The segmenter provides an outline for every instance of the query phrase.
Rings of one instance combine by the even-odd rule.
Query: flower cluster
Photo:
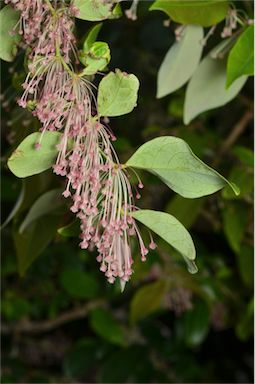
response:
[[[18,102],[21,107],[32,109],[33,115],[40,119],[42,135],[46,131],[59,131],[63,132],[58,148],[59,153],[53,169],[56,174],[66,177],[67,181],[63,195],[72,199],[71,211],[77,215],[81,223],[81,248],[95,247],[98,252],[97,260],[100,264],[100,270],[104,273],[111,284],[119,277],[122,287],[128,281],[132,273],[131,237],[137,237],[143,262],[148,252],[132,214],[136,210],[134,192],[136,192],[136,198],[140,197],[139,191],[131,186],[130,179],[125,167],[120,164],[112,143],[115,138],[110,129],[100,121],[97,115],[95,99],[93,93],[93,86],[89,81],[73,71],[71,59],[77,60],[74,45],[75,40],[72,33],[73,25],[72,15],[76,11],[65,6],[62,1],[54,1],[54,9],[48,0],[10,0],[15,8],[21,10],[20,31],[30,51],[28,58],[28,66],[29,72],[23,85],[24,91]],[[151,237],[150,248],[154,249],[156,245]],[[138,177],[138,188],[144,187]],[[36,148],[40,148],[39,142]]]
[[[54,1],[56,8],[54,8],[49,0],[5,0],[6,4],[10,3],[16,10],[20,11],[19,30],[19,34],[22,35],[25,43],[30,50],[29,58],[31,59],[35,56],[44,56],[44,59],[55,55],[58,48],[68,63],[70,60],[70,51],[74,50],[75,38],[72,32],[74,24],[71,16],[76,14],[77,10],[73,6],[67,7],[64,0]]]

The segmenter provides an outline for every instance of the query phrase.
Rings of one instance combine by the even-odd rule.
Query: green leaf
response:
[[[183,225],[173,216],[168,213],[150,210],[138,210],[131,215],[162,238],[175,249],[182,254],[185,260],[190,266],[194,265],[194,269],[188,268],[191,273],[197,272],[197,270],[194,263],[189,263],[188,260],[193,261],[196,256],[196,252],[193,241],[189,233]]]
[[[239,273],[244,284],[248,287],[252,288],[254,283],[254,251],[253,246],[243,243],[240,248],[239,252],[236,253],[237,263],[239,271]]]
[[[92,75],[104,69],[110,61],[110,50],[108,44],[104,42],[97,42],[93,43],[89,50],[85,52],[81,52],[79,58],[83,65],[86,67],[82,72],[83,75]]]
[[[58,216],[52,216],[48,215],[40,218],[34,222],[28,227],[20,234],[18,230],[14,230],[14,240],[18,261],[19,272],[22,277],[29,267],[45,249],[54,237],[58,226],[59,218]]]
[[[228,178],[232,184],[235,184],[239,186],[240,190],[240,194],[235,196],[232,192],[231,188],[227,187],[222,192],[222,196],[226,199],[241,199],[245,197],[252,198],[254,185],[252,171],[251,173],[247,167],[245,167],[245,168],[241,166],[235,166],[231,171]]]
[[[85,37],[85,39],[83,45],[83,51],[87,53],[92,46],[94,42],[95,42],[102,27],[103,23],[98,23],[98,24],[94,26],[90,29]]]
[[[53,165],[58,152],[56,146],[59,142],[61,137],[61,133],[55,132],[45,132],[42,137],[42,134],[37,132],[31,134],[24,139],[13,153],[9,159],[7,164],[9,168],[15,176],[22,178],[37,174],[49,168]],[[39,141],[41,145],[39,149],[36,149],[35,146]]]
[[[235,80],[244,75],[254,75],[254,26],[249,26],[241,35],[237,40],[234,46],[231,50],[228,57],[227,66],[227,79],[226,83],[227,89]]]
[[[111,15],[110,13],[109,19],[116,19],[121,17],[122,15],[122,10],[120,4],[121,3],[117,3],[112,10]]]
[[[209,330],[209,325],[210,327],[209,320],[210,320],[209,311],[206,303],[201,301],[194,304],[194,308],[186,312],[183,317],[184,325],[184,336],[186,344],[190,347],[195,347],[203,342]]]
[[[181,196],[177,195],[173,197],[165,209],[166,212],[171,214],[174,216],[187,228],[191,227],[196,220],[205,202],[205,199],[201,198],[193,199],[186,199]]]
[[[4,222],[1,226],[1,230],[7,226],[8,224],[14,217],[18,212],[19,211],[24,199],[25,193],[25,189],[23,184],[21,190],[21,191],[19,196],[13,208],[8,216]]]
[[[0,58],[10,63],[14,58],[17,52],[17,45],[20,40],[20,36],[17,32],[13,32],[14,28],[18,22],[20,16],[19,12],[15,11],[11,5],[7,5],[1,9],[0,14]]]
[[[62,189],[55,189],[46,192],[37,199],[30,209],[24,220],[20,226],[19,231],[21,233],[32,223],[39,218],[46,215],[58,214],[63,211],[65,205],[65,201],[62,197]]]
[[[16,297],[13,291],[9,292],[8,290],[6,293],[6,297],[3,298],[1,304],[1,313],[3,314],[7,321],[16,321],[26,317],[28,317],[31,312],[31,304],[26,300],[20,297]]]
[[[23,212],[28,210],[31,206],[35,202],[37,198],[49,189],[51,184],[56,180],[53,175],[51,171],[46,171],[42,172],[42,173],[22,179],[22,186],[24,190],[24,197],[22,203],[18,212],[17,211],[18,215],[23,213]]]
[[[125,165],[136,168],[145,169],[158,176],[173,190],[184,197],[189,198],[193,198],[200,197],[211,194],[223,188],[224,186],[229,185],[237,195],[239,192],[237,187],[229,182],[222,176],[204,163],[194,154],[186,142],[179,138],[171,136],[167,136],[154,139],[142,145],[133,155]]]
[[[98,340],[94,339],[89,339],[81,339],[77,342],[75,344],[72,348],[65,356],[63,365],[64,371],[68,378],[72,379],[77,378],[84,377],[91,368],[96,363],[97,359],[99,345]]]
[[[71,270],[67,269],[69,270],[65,270],[61,273],[60,280],[61,285],[70,296],[81,299],[88,299],[97,297],[99,291],[99,287],[97,282],[95,278],[91,274],[78,270]]]
[[[157,98],[163,97],[175,91],[185,84],[190,78],[199,64],[203,48],[202,42],[203,36],[203,27],[192,25],[187,25],[183,33],[184,34],[179,42],[175,42],[170,48],[163,61],[158,72],[157,89]]]
[[[46,190],[48,189],[48,186],[51,182],[51,173],[50,175],[45,172],[38,175],[33,176],[22,180],[22,185],[20,193],[18,198],[13,208],[4,223],[2,224],[1,229],[3,229],[11,220],[16,218],[17,215],[23,211],[27,210],[34,202],[36,198]],[[9,191],[9,187],[5,184],[8,190],[8,195],[10,195]]]
[[[239,322],[236,327],[236,333],[239,338],[243,341],[244,341],[248,340],[250,336],[252,336],[254,329],[254,298],[252,298],[244,310],[240,312],[241,317]]]
[[[110,312],[104,309],[99,308],[90,312],[89,316],[90,318],[90,324],[92,329],[100,336],[104,339],[113,344],[123,345],[125,341],[125,337],[123,331],[121,327],[117,321]]]
[[[228,2],[224,0],[156,0],[152,5],[149,10],[160,10],[164,12],[174,21],[178,23],[185,24],[197,24],[206,27],[216,24],[223,20],[226,17],[228,8]]]
[[[186,92],[184,108],[184,123],[188,124],[197,116],[203,112],[222,106],[229,102],[237,95],[244,85],[247,79],[247,76],[243,76],[238,79],[226,90],[225,84],[226,84],[226,60],[212,58],[213,51],[203,59],[197,68],[188,85]]]
[[[184,107],[184,123],[188,124],[197,116],[203,112],[222,106],[229,102],[237,95],[244,85],[248,77],[243,76],[234,82],[228,90],[225,89],[226,75],[225,63],[222,60],[214,59],[209,56],[207,56],[201,63],[194,74],[189,83],[187,88]]]
[[[229,243],[234,252],[239,252],[246,228],[247,223],[248,219],[247,213],[245,209],[245,205],[240,202],[234,202],[230,202],[224,207],[223,212],[223,228]]]
[[[139,345],[137,339],[136,341],[126,348],[115,348],[114,350],[110,349],[109,351],[101,361],[100,368],[97,379],[98,383],[109,383],[113,384],[114,383],[118,384],[123,383],[148,383],[152,381],[152,378],[157,377],[154,366],[151,361],[148,351],[148,345],[145,341],[144,345]],[[145,339],[142,334],[141,338]]]
[[[115,73],[111,72],[101,80],[98,90],[98,111],[101,116],[117,116],[121,115],[126,114],[132,111],[136,105],[137,101],[137,95],[139,86],[139,82],[136,76],[132,74],[128,74],[117,69],[116,69]]]
[[[83,20],[94,21],[99,21],[104,20],[108,18],[112,15],[112,12],[113,2],[108,0],[104,1],[100,0],[74,0],[73,5],[77,8],[78,8],[79,13],[75,16],[78,18]]]
[[[79,237],[81,231],[80,228],[80,222],[77,218],[76,220],[65,226],[58,229],[58,232],[61,236],[66,237]]]
[[[233,148],[232,152],[238,157],[240,161],[249,167],[253,168],[254,166],[254,152],[250,149],[246,147],[237,145]]]
[[[137,291],[132,299],[131,303],[130,314],[130,319],[131,323],[134,323],[160,309],[161,309],[162,304],[166,291],[166,280],[159,280],[157,281],[146,285],[141,288]]]

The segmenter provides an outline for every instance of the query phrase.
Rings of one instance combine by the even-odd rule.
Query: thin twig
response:
[[[5,334],[20,333],[29,333],[34,334],[39,333],[50,332],[58,327],[70,322],[76,320],[84,318],[88,315],[89,311],[103,305],[105,301],[100,300],[91,302],[83,306],[84,307],[75,308],[69,311],[65,312],[61,314],[57,317],[53,319],[41,321],[39,322],[35,322],[28,320],[23,321],[14,325],[10,325],[2,323],[1,328],[1,332]]]

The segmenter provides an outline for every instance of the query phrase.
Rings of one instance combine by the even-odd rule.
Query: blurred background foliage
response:
[[[160,100],[155,99],[157,71],[168,48],[174,41],[173,25],[169,29],[163,25],[164,15],[159,12],[147,12],[150,2],[142,1],[139,6],[138,20],[134,22],[123,17],[119,20],[105,21],[99,37],[110,45],[112,59],[108,69],[118,68],[137,75],[140,81],[139,104],[130,115],[111,119],[110,124],[118,139],[114,144],[124,163],[143,142],[162,135],[174,135],[185,139],[196,154],[241,187],[241,194],[235,197],[226,190],[204,198],[189,200],[178,196],[157,179],[148,173],[140,174],[145,185],[140,205],[147,208],[163,210],[174,215],[190,230],[197,248],[197,264],[200,271],[195,275],[189,274],[183,261],[168,245],[158,238],[156,251],[151,251],[146,264],[140,261],[137,250],[133,250],[135,258],[134,275],[122,294],[118,285],[109,285],[100,271],[93,252],[79,250],[77,237],[61,237],[56,230],[72,221],[72,215],[60,200],[56,207],[53,203],[21,232],[17,230],[33,203],[46,191],[63,187],[65,181],[48,171],[22,180],[12,175],[5,166],[7,158],[20,141],[31,132],[38,130],[38,124],[29,113],[16,106],[15,99],[20,92],[25,72],[23,65],[24,57],[21,52],[14,63],[2,65],[2,222],[9,221],[2,231],[2,383],[68,383],[73,382],[126,383],[200,383],[211,382],[244,383],[253,382],[253,298],[253,169],[252,134],[253,84],[251,78],[237,97],[224,107],[204,113],[187,126],[182,123],[184,88]],[[81,40],[91,23],[77,21],[77,34]],[[206,53],[221,40],[217,31],[205,47]],[[242,2],[247,11],[251,13],[251,2]]]

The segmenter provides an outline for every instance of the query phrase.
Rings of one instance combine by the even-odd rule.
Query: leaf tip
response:
[[[240,189],[235,183],[231,182],[230,184],[232,189],[237,197],[238,195],[239,197],[241,190]]]
[[[184,112],[183,123],[186,125],[188,125],[191,121],[192,120],[189,116],[185,115],[185,114]]]
[[[149,7],[149,11],[157,10],[157,6],[156,8],[155,3],[154,3]]]
[[[193,261],[195,260],[192,260],[183,255],[183,257],[187,265],[188,272],[192,274],[196,274],[198,272],[198,268],[195,262]]]
[[[159,99],[167,95],[163,93],[158,89],[156,93],[156,98]]]

